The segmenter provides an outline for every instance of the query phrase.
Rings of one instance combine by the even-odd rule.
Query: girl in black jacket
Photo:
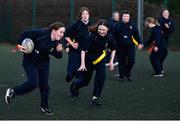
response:
[[[110,35],[108,34],[109,26],[105,20],[100,20],[97,25],[93,26],[90,29],[90,31],[93,31],[86,39],[83,45],[83,47],[81,53],[81,64],[78,70],[83,72],[81,73],[81,78],[77,79],[71,86],[71,94],[74,96],[78,96],[79,90],[81,88],[88,85],[92,77],[94,71],[95,69],[96,73],[94,80],[94,86],[93,95],[91,103],[93,105],[100,105],[100,103],[98,100],[100,96],[104,85],[105,79],[105,59],[106,53],[105,49],[108,48],[111,50],[111,58],[109,63],[110,65],[110,70],[113,70],[114,68],[113,62],[115,54],[115,44]]]

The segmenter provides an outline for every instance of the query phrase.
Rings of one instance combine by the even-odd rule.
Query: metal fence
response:
[[[142,4],[142,0],[91,0],[93,1],[85,0],[0,0],[0,42],[6,42],[15,43],[17,38],[18,38],[20,32],[24,31],[25,29],[42,27],[46,27],[53,22],[57,21],[61,21],[67,26],[73,23],[76,19],[79,9],[83,6],[87,6],[90,10],[92,14],[91,13],[91,18],[93,22],[97,21],[100,18],[108,19],[111,17],[111,13],[116,10],[120,11],[125,9],[129,9],[131,11],[133,20],[140,23],[138,23],[138,25],[140,30],[143,31],[142,24],[143,26],[143,12],[144,14],[143,8],[144,4]],[[164,0],[164,4],[167,5],[167,1],[169,0]],[[139,8],[138,10],[138,6],[139,4]],[[139,15],[139,20],[138,18]]]

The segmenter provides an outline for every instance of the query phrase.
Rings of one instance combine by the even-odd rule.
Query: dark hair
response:
[[[90,15],[90,12],[88,8],[86,7],[82,7],[80,10],[79,15],[79,19],[81,19],[82,12],[85,11],[87,11]]]
[[[160,13],[161,17],[163,13],[163,12],[167,10],[168,11],[170,11],[166,8],[163,8]]]
[[[54,22],[56,23],[52,23],[49,27],[49,30],[52,31],[53,30],[57,30],[62,27],[65,27],[63,23],[59,22]]]
[[[124,14],[129,14],[130,16],[130,12],[128,10],[124,10],[122,13],[122,17]]]
[[[107,21],[103,19],[100,19],[97,23],[88,27],[88,30],[91,32],[96,32],[98,28],[98,26],[103,25],[107,27],[108,29],[109,27],[109,25]]]

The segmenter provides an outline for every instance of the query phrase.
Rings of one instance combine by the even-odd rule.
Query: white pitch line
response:
[[[7,87],[9,85],[0,85],[0,87]]]

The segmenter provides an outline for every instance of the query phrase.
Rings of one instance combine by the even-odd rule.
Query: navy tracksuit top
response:
[[[115,28],[114,34],[114,38],[116,42],[116,46],[118,50],[118,46],[121,45],[121,46],[126,45],[134,45],[133,41],[132,40],[132,36],[134,37],[136,41],[140,44],[142,44],[141,39],[139,35],[139,33],[137,27],[133,24],[131,22],[125,23],[121,21],[120,21]]]
[[[150,43],[154,42],[154,45],[159,48],[163,48],[164,46],[163,42],[164,40],[163,36],[163,32],[160,26],[157,25],[151,29],[151,35],[149,39],[145,45],[145,46],[150,44]]]
[[[50,54],[57,58],[61,58],[62,56],[62,52],[58,52],[56,49],[56,47],[58,43],[61,44],[61,40],[59,41],[52,41],[51,38],[51,31],[50,33],[49,29],[44,29],[44,28],[42,29],[35,29],[23,32],[21,35],[19,41],[18,39],[18,44],[21,44],[24,39],[27,38],[31,38],[34,43],[34,49],[32,53],[28,54],[24,54],[23,60],[24,64],[26,61],[31,62],[36,65],[38,66],[42,66],[49,63],[49,54]]]
[[[169,18],[167,19],[163,17],[162,16],[159,20],[160,25],[162,29],[164,38],[166,39],[164,40],[168,40],[171,33],[174,32],[175,28],[174,29],[174,24],[173,20]],[[166,24],[170,25],[169,26],[169,28],[166,28],[165,25]]]
[[[109,23],[110,28],[109,29],[109,33],[112,34],[113,34],[113,32],[115,28],[118,23],[118,21],[116,21],[112,18],[111,18],[108,23]]]
[[[89,61],[93,61],[97,59],[103,52],[103,49],[104,51],[106,47],[110,49],[111,50],[115,50],[115,44],[113,40],[111,35],[109,34],[104,37],[100,36],[97,32],[92,32],[87,38],[84,42],[83,45],[83,49],[81,50],[88,52],[86,53],[87,55],[86,59]]]
[[[87,25],[85,24],[80,20],[77,21],[77,22],[68,28],[67,29],[65,33],[65,37],[69,37],[76,42],[78,42],[79,46],[78,49],[74,49],[71,45],[70,48],[70,50],[75,52],[79,52],[80,53],[82,49],[82,44],[83,42],[89,34],[88,27],[89,25],[90,27],[91,23],[90,21]]]

